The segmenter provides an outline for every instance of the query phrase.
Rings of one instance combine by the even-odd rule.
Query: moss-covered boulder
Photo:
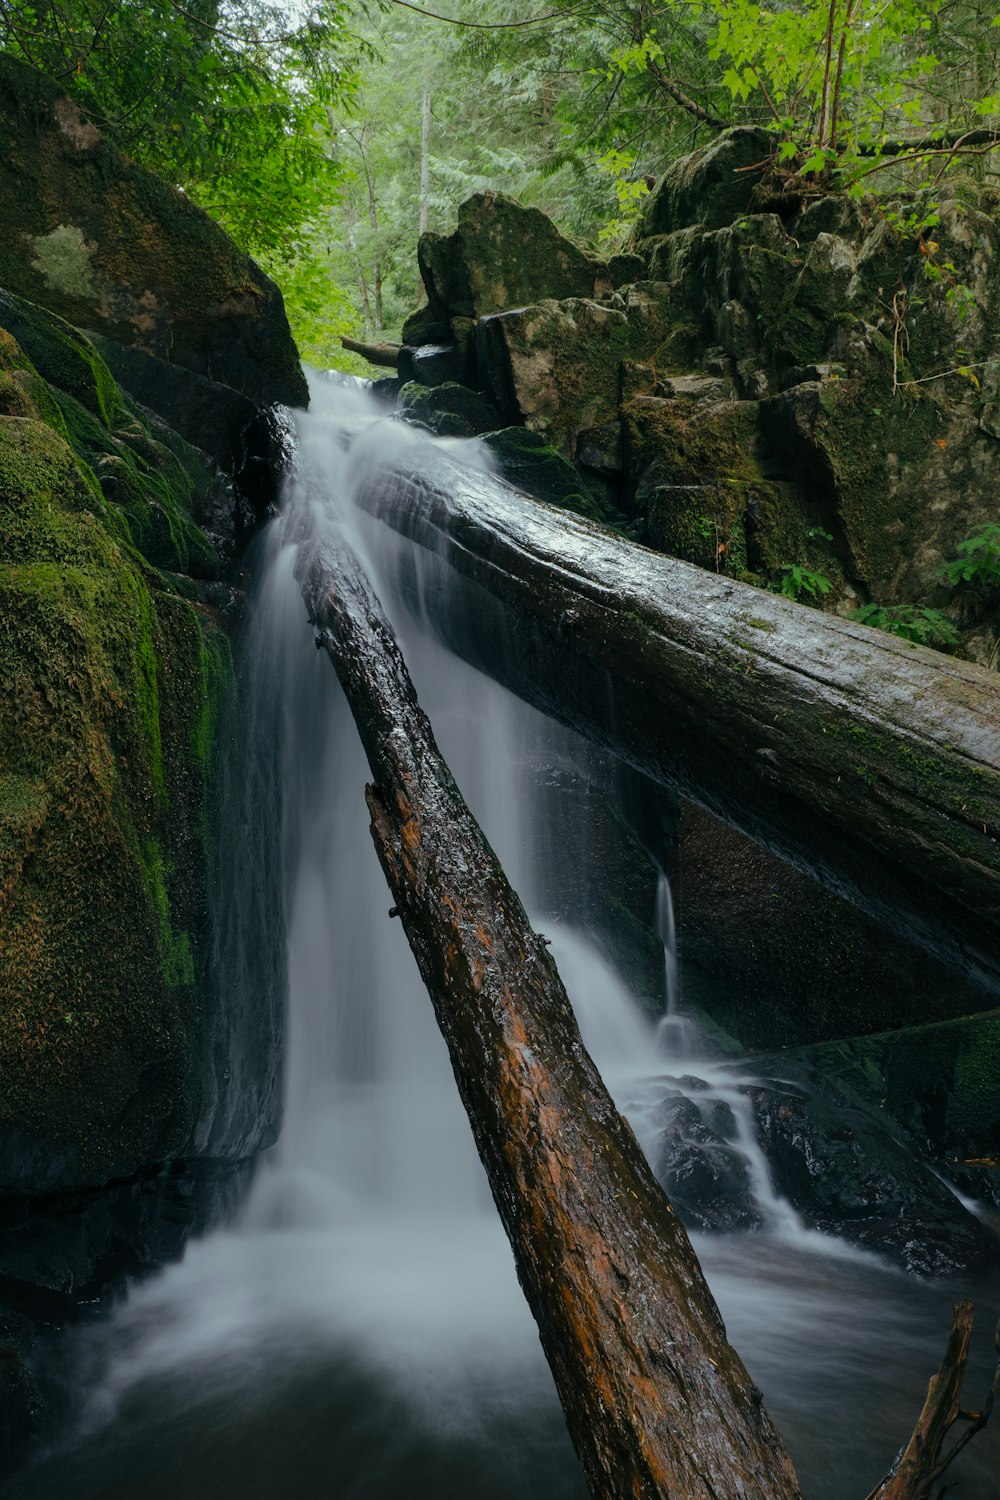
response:
[[[0,251],[0,285],[49,308],[79,327],[92,329],[229,386],[255,400],[306,404],[307,392],[278,289],[189,198],[125,158],[50,80],[6,56],[0,59],[0,207],[5,225]]]
[[[0,436],[0,695],[6,705],[0,739],[0,1196],[86,1188],[126,1177],[191,1151],[219,1094],[210,1042],[221,1023],[210,965],[206,868],[212,853],[211,793],[218,723],[233,684],[228,637],[189,574],[215,575],[219,555],[196,521],[219,481],[205,458],[124,396],[89,340],[51,314],[0,293]],[[28,350],[65,385],[44,381]],[[266,1134],[274,1120],[264,1109],[259,1127]]]
[[[501,422],[500,414],[492,402],[482,395],[455,381],[449,381],[429,387],[412,380],[406,383],[399,392],[399,408],[404,419],[414,422],[441,436],[470,437],[495,430]]]
[[[572,299],[561,302],[546,302],[482,319],[478,327],[480,371],[492,397],[509,420],[518,420],[543,435],[566,455],[572,458],[577,434],[613,417],[617,411],[621,363],[633,353],[632,331],[625,310],[587,299]]]
[[[195,990],[194,955],[201,935],[199,818],[202,767],[192,764],[192,745],[209,698],[210,650],[226,653],[224,639],[211,646],[192,607],[168,594],[155,595],[114,534],[100,491],[60,435],[31,418],[0,418],[0,533],[0,690],[9,708],[0,742],[0,1053],[5,1081],[0,1124],[17,1139],[16,1180],[3,1183],[37,1191],[121,1175],[181,1149],[196,1105],[187,1051]]]
[[[9,415],[38,415],[66,439],[113,505],[108,514],[147,561],[171,572],[215,579],[233,544],[233,498],[228,484],[205,456],[121,391],[91,340],[55,315],[0,289],[0,328],[9,338],[0,347],[0,367],[34,405],[19,413],[6,404]]]
[[[645,203],[639,233],[644,238],[665,234],[694,225],[715,229],[731,224],[734,219],[749,209],[773,148],[773,137],[754,127],[739,127],[719,134],[706,145],[671,163]]]
[[[420,328],[433,329],[443,320],[458,317],[474,318],[548,298],[591,297],[598,288],[611,286],[607,266],[566,239],[547,216],[536,209],[524,207],[502,194],[486,192],[473,195],[459,206],[457,228],[449,237],[430,233],[421,236],[418,253],[421,274],[428,296],[430,311]],[[422,329],[408,324],[410,336],[419,335]]]
[[[484,444],[492,455],[500,476],[516,488],[538,499],[596,520],[607,520],[606,516],[574,467],[538,433],[515,426],[491,432],[484,438]]]

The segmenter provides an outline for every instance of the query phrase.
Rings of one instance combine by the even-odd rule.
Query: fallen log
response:
[[[1000,1389],[1000,1323],[994,1333],[998,1361],[993,1381],[983,1406],[977,1410],[965,1410],[961,1405],[961,1396],[973,1323],[973,1303],[964,1300],[955,1307],[953,1325],[942,1364],[929,1382],[927,1394],[910,1439],[901,1451],[891,1471],[869,1495],[866,1500],[930,1500],[936,1486],[959,1453],[989,1421],[996,1395]],[[962,1420],[968,1424],[946,1452],[945,1443],[953,1427]]]
[[[424,459],[414,451],[405,470],[360,461],[355,494],[362,506],[423,547],[421,608],[448,645],[518,694],[662,782],[671,785],[886,922],[891,928],[996,990],[1000,985],[1000,676],[644,548],[592,522],[524,496],[495,478],[459,466],[438,452]]]
[[[801,1496],[790,1459],[726,1333],[689,1241],[584,1048],[559,975],[441,758],[392,633],[354,557],[338,545],[323,542],[301,553],[296,569],[319,645],[330,655],[357,722],[376,785],[366,790],[376,848],[450,1052],[455,1076],[592,1494],[600,1500],[792,1500]]]
[[[395,343],[383,342],[370,343],[355,340],[341,335],[340,343],[345,350],[359,354],[370,363],[377,366],[394,368],[398,367],[401,346]]]

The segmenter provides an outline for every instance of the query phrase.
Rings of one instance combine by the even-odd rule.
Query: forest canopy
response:
[[[650,186],[669,160],[730,125],[755,124],[770,132],[774,175],[807,190],[867,191],[900,186],[925,195],[928,221],[942,176],[957,167],[989,181],[1000,112],[1000,14],[984,0],[472,0],[285,0],[0,0],[0,44],[55,77],[124,150],[180,186],[280,280],[305,357],[324,364],[340,358],[339,333],[394,330],[420,297],[413,250],[421,228],[446,228],[459,201],[480,188],[500,190],[543,208],[571,235],[615,248],[625,242]]]

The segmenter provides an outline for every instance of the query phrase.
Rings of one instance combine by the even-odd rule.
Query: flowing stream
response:
[[[548,938],[577,1010],[584,1038],[645,1147],[655,1152],[656,1107],[667,1080],[690,1079],[699,1099],[732,1109],[763,1222],[758,1232],[695,1238],[730,1332],[792,1450],[808,1500],[863,1500],[909,1430],[948,1333],[953,1288],[918,1284],[873,1259],[807,1232],[773,1191],[737,1077],[707,1059],[678,989],[669,885],[661,879],[653,922],[665,940],[667,1016],[660,1022],[641,1006],[582,924],[551,921],[547,890],[560,859],[587,864],[587,832],[558,795],[559,778],[600,779],[595,752],[451,656],[421,625],[422,567],[403,542],[350,508],[352,473],[427,439],[395,426],[360,392],[318,381],[283,514],[270,528],[252,634],[253,731],[247,753],[279,768],[289,998],[285,1119],[280,1141],[262,1163],[240,1221],[190,1245],[183,1261],[136,1285],[110,1318],[76,1333],[70,1347],[71,1380],[84,1397],[62,1437],[13,1488],[17,1500],[280,1500],[583,1500],[586,1490],[451,1076],[446,1052],[371,846],[363,794],[367,766],[326,655],[314,651],[293,571],[296,541],[325,527],[346,527],[377,583],[446,758],[520,894]],[[955,1497],[999,1498],[997,1439],[986,1435],[963,1458]],[[990,1341],[981,1328],[972,1400],[986,1392]],[[466,462],[481,463],[475,444],[458,448]]]

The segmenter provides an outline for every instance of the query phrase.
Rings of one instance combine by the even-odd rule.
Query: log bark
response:
[[[359,503],[422,547],[422,608],[447,644],[521,696],[608,748],[648,775],[673,786],[915,941],[996,991],[1000,983],[1000,676],[641,547],[592,522],[521,495],[497,479],[457,465],[439,453],[399,471],[382,465],[358,474]]]
[[[387,342],[367,342],[355,340],[341,335],[341,344],[344,349],[359,354],[372,364],[381,367],[398,368],[400,345]]]
[[[687,1237],[585,1051],[559,975],[442,760],[390,629],[355,559],[338,545],[323,542],[300,555],[297,571],[319,644],[330,655],[354,713],[376,783],[367,792],[376,848],[447,1043],[459,1087],[592,1494],[602,1500],[790,1500],[801,1495],[790,1460],[741,1361],[726,1340],[724,1327]]]
[[[939,1369],[929,1382],[927,1395],[909,1441],[901,1451],[891,1472],[868,1496],[866,1500],[930,1500],[936,1486],[952,1462],[973,1437],[987,1425],[1000,1384],[1000,1323],[995,1334],[998,1362],[992,1386],[982,1407],[976,1411],[963,1409],[960,1402],[973,1323],[973,1303],[964,1300],[955,1307],[953,1324],[945,1356]],[[946,1452],[945,1443],[953,1427],[961,1420],[968,1424]]]

